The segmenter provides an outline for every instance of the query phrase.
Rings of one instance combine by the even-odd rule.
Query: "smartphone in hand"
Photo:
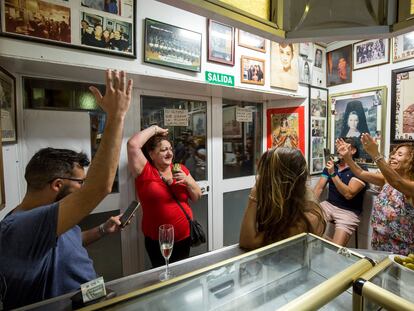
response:
[[[331,153],[329,148],[324,148],[324,152],[325,166],[328,162],[329,161],[333,161],[334,159],[333,155]]]
[[[135,201],[132,201],[126,210],[123,214],[120,219],[121,224],[121,228],[124,228],[130,220],[140,205],[140,203],[134,200]]]

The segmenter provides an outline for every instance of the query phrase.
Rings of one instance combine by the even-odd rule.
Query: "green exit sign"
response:
[[[216,84],[221,85],[234,87],[234,76],[230,75],[213,72],[206,71],[205,74],[205,81],[212,84]]]

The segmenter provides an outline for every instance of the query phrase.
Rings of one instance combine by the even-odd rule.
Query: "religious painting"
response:
[[[300,149],[304,155],[305,149],[304,124],[304,106],[299,107],[283,108],[273,108],[267,110],[267,148],[271,148],[284,147]]]

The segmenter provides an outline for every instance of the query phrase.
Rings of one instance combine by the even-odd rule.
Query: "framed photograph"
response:
[[[328,89],[309,86],[309,120],[310,129],[309,132],[309,158],[308,156],[309,171],[311,175],[318,174],[322,172],[325,166],[324,159],[324,148],[327,148],[328,124]]]
[[[244,47],[258,51],[265,53],[266,51],[266,39],[263,38],[240,29],[238,31],[238,45]]]
[[[1,67],[0,68],[0,92],[1,114],[1,127],[2,143],[4,144],[17,143],[17,132],[16,109],[16,79],[11,74]]]
[[[264,85],[265,81],[265,60],[246,56],[241,56],[241,83],[246,83],[260,85]]]
[[[304,118],[304,106],[299,106],[301,107],[267,109],[267,148],[287,147],[300,149],[304,155],[305,153]]]
[[[196,32],[147,18],[145,21],[145,42],[144,61],[148,63],[156,64],[190,71],[201,72],[201,50],[202,34]]]
[[[2,148],[0,148],[0,211],[5,207],[6,203],[6,199],[4,178],[3,161]],[[0,140],[1,138],[1,130],[0,132]]]
[[[299,46],[299,55],[300,55],[306,58],[310,61],[313,59],[313,43],[309,42],[304,42],[306,43],[300,43]]]
[[[0,10],[2,23],[1,28],[1,35],[27,40],[69,47],[85,49],[92,51],[108,53],[128,57],[136,58],[135,47],[135,18],[136,0],[91,0],[69,1],[29,0],[20,0],[18,1],[2,1]]]
[[[193,136],[205,136],[206,134],[206,112],[200,112],[192,114],[192,122],[193,132]]]
[[[414,70],[414,66],[393,70],[392,73],[391,107],[391,124],[395,126],[391,126],[391,143],[414,142]]]
[[[373,66],[377,66],[383,64],[389,63],[390,59],[389,53],[390,49],[389,43],[389,39],[384,39],[375,39],[362,41],[357,43],[353,44],[353,70],[357,70]]]
[[[387,88],[383,86],[343,93],[330,95],[329,100],[330,105],[329,109],[330,125],[331,130],[330,134],[330,145],[332,153],[335,149],[335,140],[340,137],[345,138],[353,138],[357,146],[359,156],[355,159],[356,162],[369,164],[369,166],[376,167],[373,161],[363,148],[360,139],[361,133],[369,133],[377,142],[380,147],[380,151],[383,155],[384,149],[384,139],[387,93]]]
[[[351,70],[352,62],[352,45],[350,45],[328,52],[327,53],[327,85],[328,87],[352,82],[352,68]]]
[[[414,31],[401,35],[397,36],[393,38],[393,62],[397,62],[413,58],[414,56]]]
[[[271,42],[271,57],[270,61],[271,71],[270,84],[272,87],[276,87],[296,91],[298,88],[299,79],[298,66],[298,52],[299,45],[290,43],[291,44],[280,44],[275,42]]]
[[[227,65],[234,66],[234,51],[235,47],[234,36],[235,31],[233,27],[208,19],[208,61],[216,62],[221,63]]]
[[[241,138],[242,136],[242,122],[238,122],[236,119],[236,106],[229,106],[227,107],[223,107],[223,138]]]
[[[302,83],[307,84],[311,84],[312,82],[312,68],[313,70],[312,62],[310,62],[307,58],[299,57],[299,82]]]
[[[312,81],[312,85],[315,86],[322,87],[326,87],[326,49],[323,47],[319,45],[315,44],[313,44],[313,62]]]

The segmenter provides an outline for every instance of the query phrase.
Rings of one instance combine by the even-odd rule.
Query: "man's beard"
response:
[[[58,193],[55,199],[55,202],[58,202],[59,201],[71,193],[70,189],[69,191],[69,187],[70,186],[64,185]]]

